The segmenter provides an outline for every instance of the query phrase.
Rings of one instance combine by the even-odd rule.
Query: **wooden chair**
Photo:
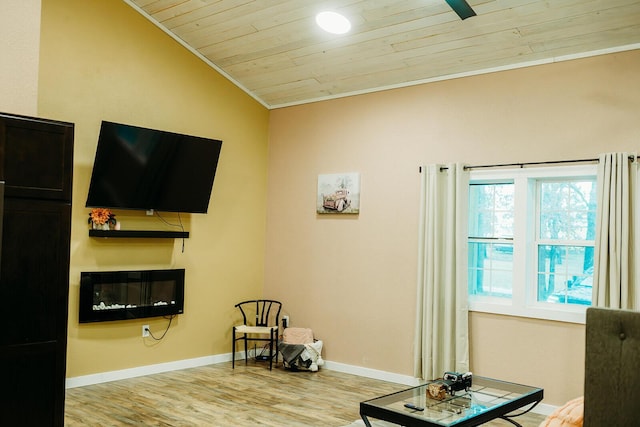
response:
[[[234,306],[239,309],[243,318],[243,324],[233,326],[232,337],[232,368],[235,368],[235,362],[236,344],[239,339],[244,341],[245,364],[247,363],[248,355],[248,348],[247,343],[250,341],[257,341],[268,343],[269,355],[264,357],[269,359],[269,369],[272,369],[274,356],[276,366],[278,361],[278,329],[281,304],[279,301],[264,299],[257,299],[240,302]]]

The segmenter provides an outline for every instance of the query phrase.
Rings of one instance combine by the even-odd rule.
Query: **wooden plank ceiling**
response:
[[[640,48],[640,0],[467,0],[478,15],[462,21],[443,0],[124,0],[130,5],[229,78],[268,108],[274,108],[423,82],[574,57]],[[332,35],[315,26],[315,15],[322,10],[338,11],[352,21],[352,30],[344,35]]]

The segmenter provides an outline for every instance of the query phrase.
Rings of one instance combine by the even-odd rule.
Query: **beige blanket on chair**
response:
[[[314,339],[312,330],[308,328],[297,328],[293,327],[284,329],[283,336],[283,342],[287,344],[306,344],[314,342]]]
[[[282,344],[284,344],[281,352],[287,363],[293,366],[300,367],[304,367],[312,371],[317,371],[319,366],[323,366],[324,362],[321,356],[323,341],[314,339],[312,330],[308,328],[286,328],[283,333],[283,337]],[[289,358],[288,361],[284,354],[289,352],[292,357],[295,353],[295,357]],[[288,348],[288,345],[296,346],[298,351]],[[298,358],[301,363],[295,363]]]

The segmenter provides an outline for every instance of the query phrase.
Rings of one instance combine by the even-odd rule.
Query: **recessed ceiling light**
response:
[[[316,22],[321,28],[330,33],[335,34],[343,34],[348,32],[351,28],[351,24],[348,19],[344,16],[338,13],[329,11],[325,11],[320,13],[316,15]]]

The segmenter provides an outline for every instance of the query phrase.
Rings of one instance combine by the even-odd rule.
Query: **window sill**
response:
[[[589,307],[583,306],[567,307],[560,310],[546,304],[545,305],[526,307],[515,307],[509,304],[502,304],[479,302],[470,302],[469,307],[469,312],[479,312],[503,315],[554,321],[570,323],[585,324],[586,309]]]

